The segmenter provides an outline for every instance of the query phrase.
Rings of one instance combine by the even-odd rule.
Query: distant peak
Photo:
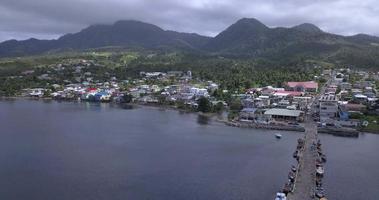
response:
[[[293,29],[299,30],[300,31],[314,33],[319,33],[323,31],[320,28],[313,24],[309,23],[304,23],[293,27]]]
[[[359,33],[355,35],[350,36],[352,37],[361,38],[372,38],[377,36],[368,35],[368,34]]]
[[[264,31],[268,29],[269,29],[266,25],[254,18],[243,18],[239,20],[236,23],[231,26],[231,28],[235,28],[239,29],[243,28],[244,29],[258,31]]]
[[[140,21],[134,20],[118,20],[120,21],[116,21],[113,25],[115,26],[119,25],[132,24],[147,24],[145,23]]]
[[[260,25],[266,27],[266,25],[265,25],[261,22],[258,20],[254,18],[243,18],[239,20],[235,23],[238,24],[247,24]]]
[[[161,28],[153,24],[148,23],[135,20],[119,20],[113,24],[113,27],[122,28],[129,28],[142,29],[146,29],[160,31],[164,31]]]

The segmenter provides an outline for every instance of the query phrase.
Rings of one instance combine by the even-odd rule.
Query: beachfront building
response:
[[[241,110],[240,113],[240,118],[244,120],[255,120],[256,116],[257,118],[256,114],[257,108],[245,108]]]
[[[304,119],[304,112],[299,110],[282,109],[278,108],[272,108],[274,109],[269,109],[265,111],[264,115],[269,119],[279,121],[303,121]]]
[[[288,82],[284,85],[286,85],[286,90],[290,91],[305,92],[313,93],[318,91],[318,83],[313,81],[308,81],[306,82]]]

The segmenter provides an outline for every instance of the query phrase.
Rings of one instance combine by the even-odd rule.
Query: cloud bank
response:
[[[245,17],[258,19],[268,26],[273,27],[281,26],[288,27],[306,22],[315,24],[325,31],[338,34],[349,35],[360,33],[379,35],[379,4],[373,0],[241,0],[191,0],[185,1],[177,0],[59,0],[0,0],[0,41],[11,39],[26,39],[32,37],[43,39],[56,38],[66,33],[76,32],[92,24],[110,24],[122,19],[132,19],[152,23],[166,29],[184,32],[194,32],[205,35],[214,36],[239,19]]]

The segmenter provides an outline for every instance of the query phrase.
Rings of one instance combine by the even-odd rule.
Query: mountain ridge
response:
[[[0,57],[9,57],[40,54],[63,49],[84,50],[94,48],[99,48],[107,46],[117,46],[129,48],[136,47],[146,49],[155,49],[164,48],[188,50],[204,53],[240,56],[255,58],[288,59],[304,56],[311,57],[333,59],[347,61],[354,61],[357,56],[361,56],[357,59],[370,63],[379,64],[374,58],[379,58],[379,37],[363,34],[359,34],[351,36],[344,36],[325,32],[315,25],[308,23],[300,24],[289,28],[279,27],[271,28],[254,18],[242,18],[231,25],[214,37],[203,36],[195,33],[185,33],[169,30],[165,30],[155,25],[135,20],[120,20],[112,24],[105,24],[91,25],[76,33],[72,33],[66,34],[57,39],[51,40],[40,40],[32,38],[27,40],[20,41],[14,40],[10,40],[0,43]]]

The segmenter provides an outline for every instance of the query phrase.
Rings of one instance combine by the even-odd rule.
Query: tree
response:
[[[185,102],[181,100],[177,100],[176,102],[176,106],[177,108],[182,110],[186,108]]]
[[[198,111],[206,113],[211,111],[212,108],[211,105],[210,101],[206,98],[205,97],[201,97],[198,101]]]
[[[218,102],[217,104],[213,106],[213,112],[221,112],[223,110],[224,106],[222,102]]]
[[[243,107],[241,102],[240,99],[234,99],[230,104],[230,110],[235,111],[240,111],[242,108]]]
[[[132,102],[133,96],[130,94],[124,94],[122,100],[123,103],[128,103]]]
[[[51,95],[51,90],[49,89],[45,90],[43,93],[43,97],[50,97]]]

